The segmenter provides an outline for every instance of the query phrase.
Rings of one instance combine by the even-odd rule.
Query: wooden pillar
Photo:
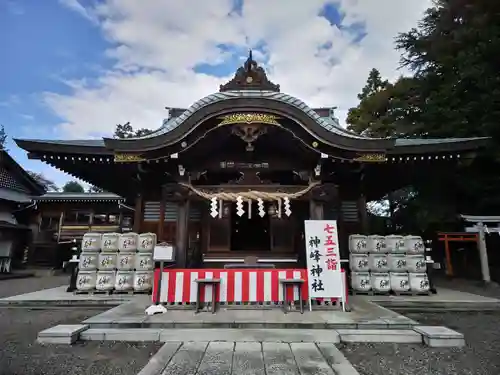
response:
[[[395,231],[396,227],[394,220],[395,210],[395,201],[394,192],[390,192],[389,194],[388,192],[389,213],[390,219],[390,227],[391,231]]]
[[[363,234],[369,234],[369,229],[368,216],[367,207],[366,196],[362,193],[358,199],[357,206],[358,204],[358,210],[360,218],[361,229]]]
[[[166,199],[166,190],[162,187],[160,203],[159,220],[157,230],[157,237],[159,241],[164,241],[164,231],[165,221]]]
[[[140,232],[142,224],[143,216],[143,199],[141,194],[138,194],[135,201],[135,210],[134,217],[133,232],[138,233]]]
[[[178,268],[185,268],[186,266],[187,255],[188,239],[188,232],[189,210],[189,200],[183,200],[178,202],[177,216],[176,235],[176,263]]]
[[[323,207],[323,203],[317,201],[311,198],[310,203],[310,219],[313,220],[323,220],[324,216]]]
[[[483,280],[486,283],[490,283],[491,281],[489,265],[487,250],[485,234],[486,229],[486,225],[482,223],[477,224],[479,234],[478,243],[478,247],[480,258],[481,267]]]

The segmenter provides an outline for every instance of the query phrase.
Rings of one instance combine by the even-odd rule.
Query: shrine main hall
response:
[[[265,72],[253,59],[251,54],[229,82],[220,86],[218,91],[197,101],[188,108],[171,108],[161,127],[146,136],[125,139],[107,138],[96,140],[38,140],[16,139],[17,145],[27,151],[30,158],[41,160],[77,178],[121,196],[135,209],[133,227],[134,233],[155,232],[159,241],[175,243],[177,267],[220,267],[250,257],[281,267],[305,267],[304,219],[334,219],[338,222],[341,257],[347,256],[348,235],[356,233],[369,233],[367,202],[379,199],[419,178],[424,178],[456,166],[460,160],[469,158],[488,141],[482,138],[415,139],[371,138],[350,132],[340,126],[331,108],[312,108],[299,99],[281,92],[280,86],[270,81]]]

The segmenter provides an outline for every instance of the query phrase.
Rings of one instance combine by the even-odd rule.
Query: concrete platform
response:
[[[410,310],[424,310],[433,311],[438,310],[473,311],[496,310],[500,309],[500,299],[491,298],[439,287],[437,295],[423,296],[349,296],[350,305],[360,308],[359,301],[374,302],[379,305],[393,309]],[[151,300],[151,295],[138,295],[118,294],[104,295],[96,294],[92,295],[67,293],[66,286],[63,286],[0,299],[0,306],[19,307],[34,307],[38,306],[45,307],[72,306],[77,307],[110,306],[116,306],[128,301],[139,301],[146,306]],[[169,310],[181,309],[185,311],[185,307],[171,306]]]
[[[164,314],[149,316],[145,315],[144,310],[148,305],[137,299],[123,304],[83,321],[92,328],[153,328],[157,329],[178,328],[238,328],[255,329],[259,328],[304,329],[410,329],[418,323],[395,312],[389,310],[369,301],[359,299],[352,302],[351,307],[353,311],[348,313],[337,310],[305,311],[303,315],[296,311],[285,314],[280,308],[258,309],[253,310],[245,309],[220,308],[217,313],[203,312],[196,314],[192,311],[180,310],[169,310]]]
[[[424,296],[357,296],[354,297],[362,298],[367,300],[392,309],[411,310],[440,311],[446,310],[453,311],[475,311],[496,310],[500,310],[500,300],[495,298],[485,297],[474,294],[443,288],[439,288],[438,293],[434,295]]]
[[[41,290],[36,292],[28,293],[0,299],[0,307],[4,306],[13,307],[31,307],[44,306],[48,307],[67,306],[81,307],[106,306],[116,306],[132,300],[139,300],[147,303],[151,300],[151,296],[147,295],[111,294],[112,295],[98,294],[74,294],[70,292],[66,292],[67,286],[61,286],[59,287]]]

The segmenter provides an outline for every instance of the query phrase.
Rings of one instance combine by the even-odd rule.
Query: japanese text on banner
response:
[[[339,255],[337,225],[336,221],[316,220],[305,221],[305,233],[306,247],[308,255],[307,259],[309,286],[310,294],[311,298],[327,298],[342,297],[342,278],[339,260]]]

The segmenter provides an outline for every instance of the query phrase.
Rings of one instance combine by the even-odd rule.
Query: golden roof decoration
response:
[[[237,69],[234,77],[228,82],[220,86],[220,92],[228,91],[249,90],[259,90],[279,92],[280,90],[280,86],[270,81],[264,69],[257,64],[252,55],[252,50],[249,50],[249,55],[243,66]]]

